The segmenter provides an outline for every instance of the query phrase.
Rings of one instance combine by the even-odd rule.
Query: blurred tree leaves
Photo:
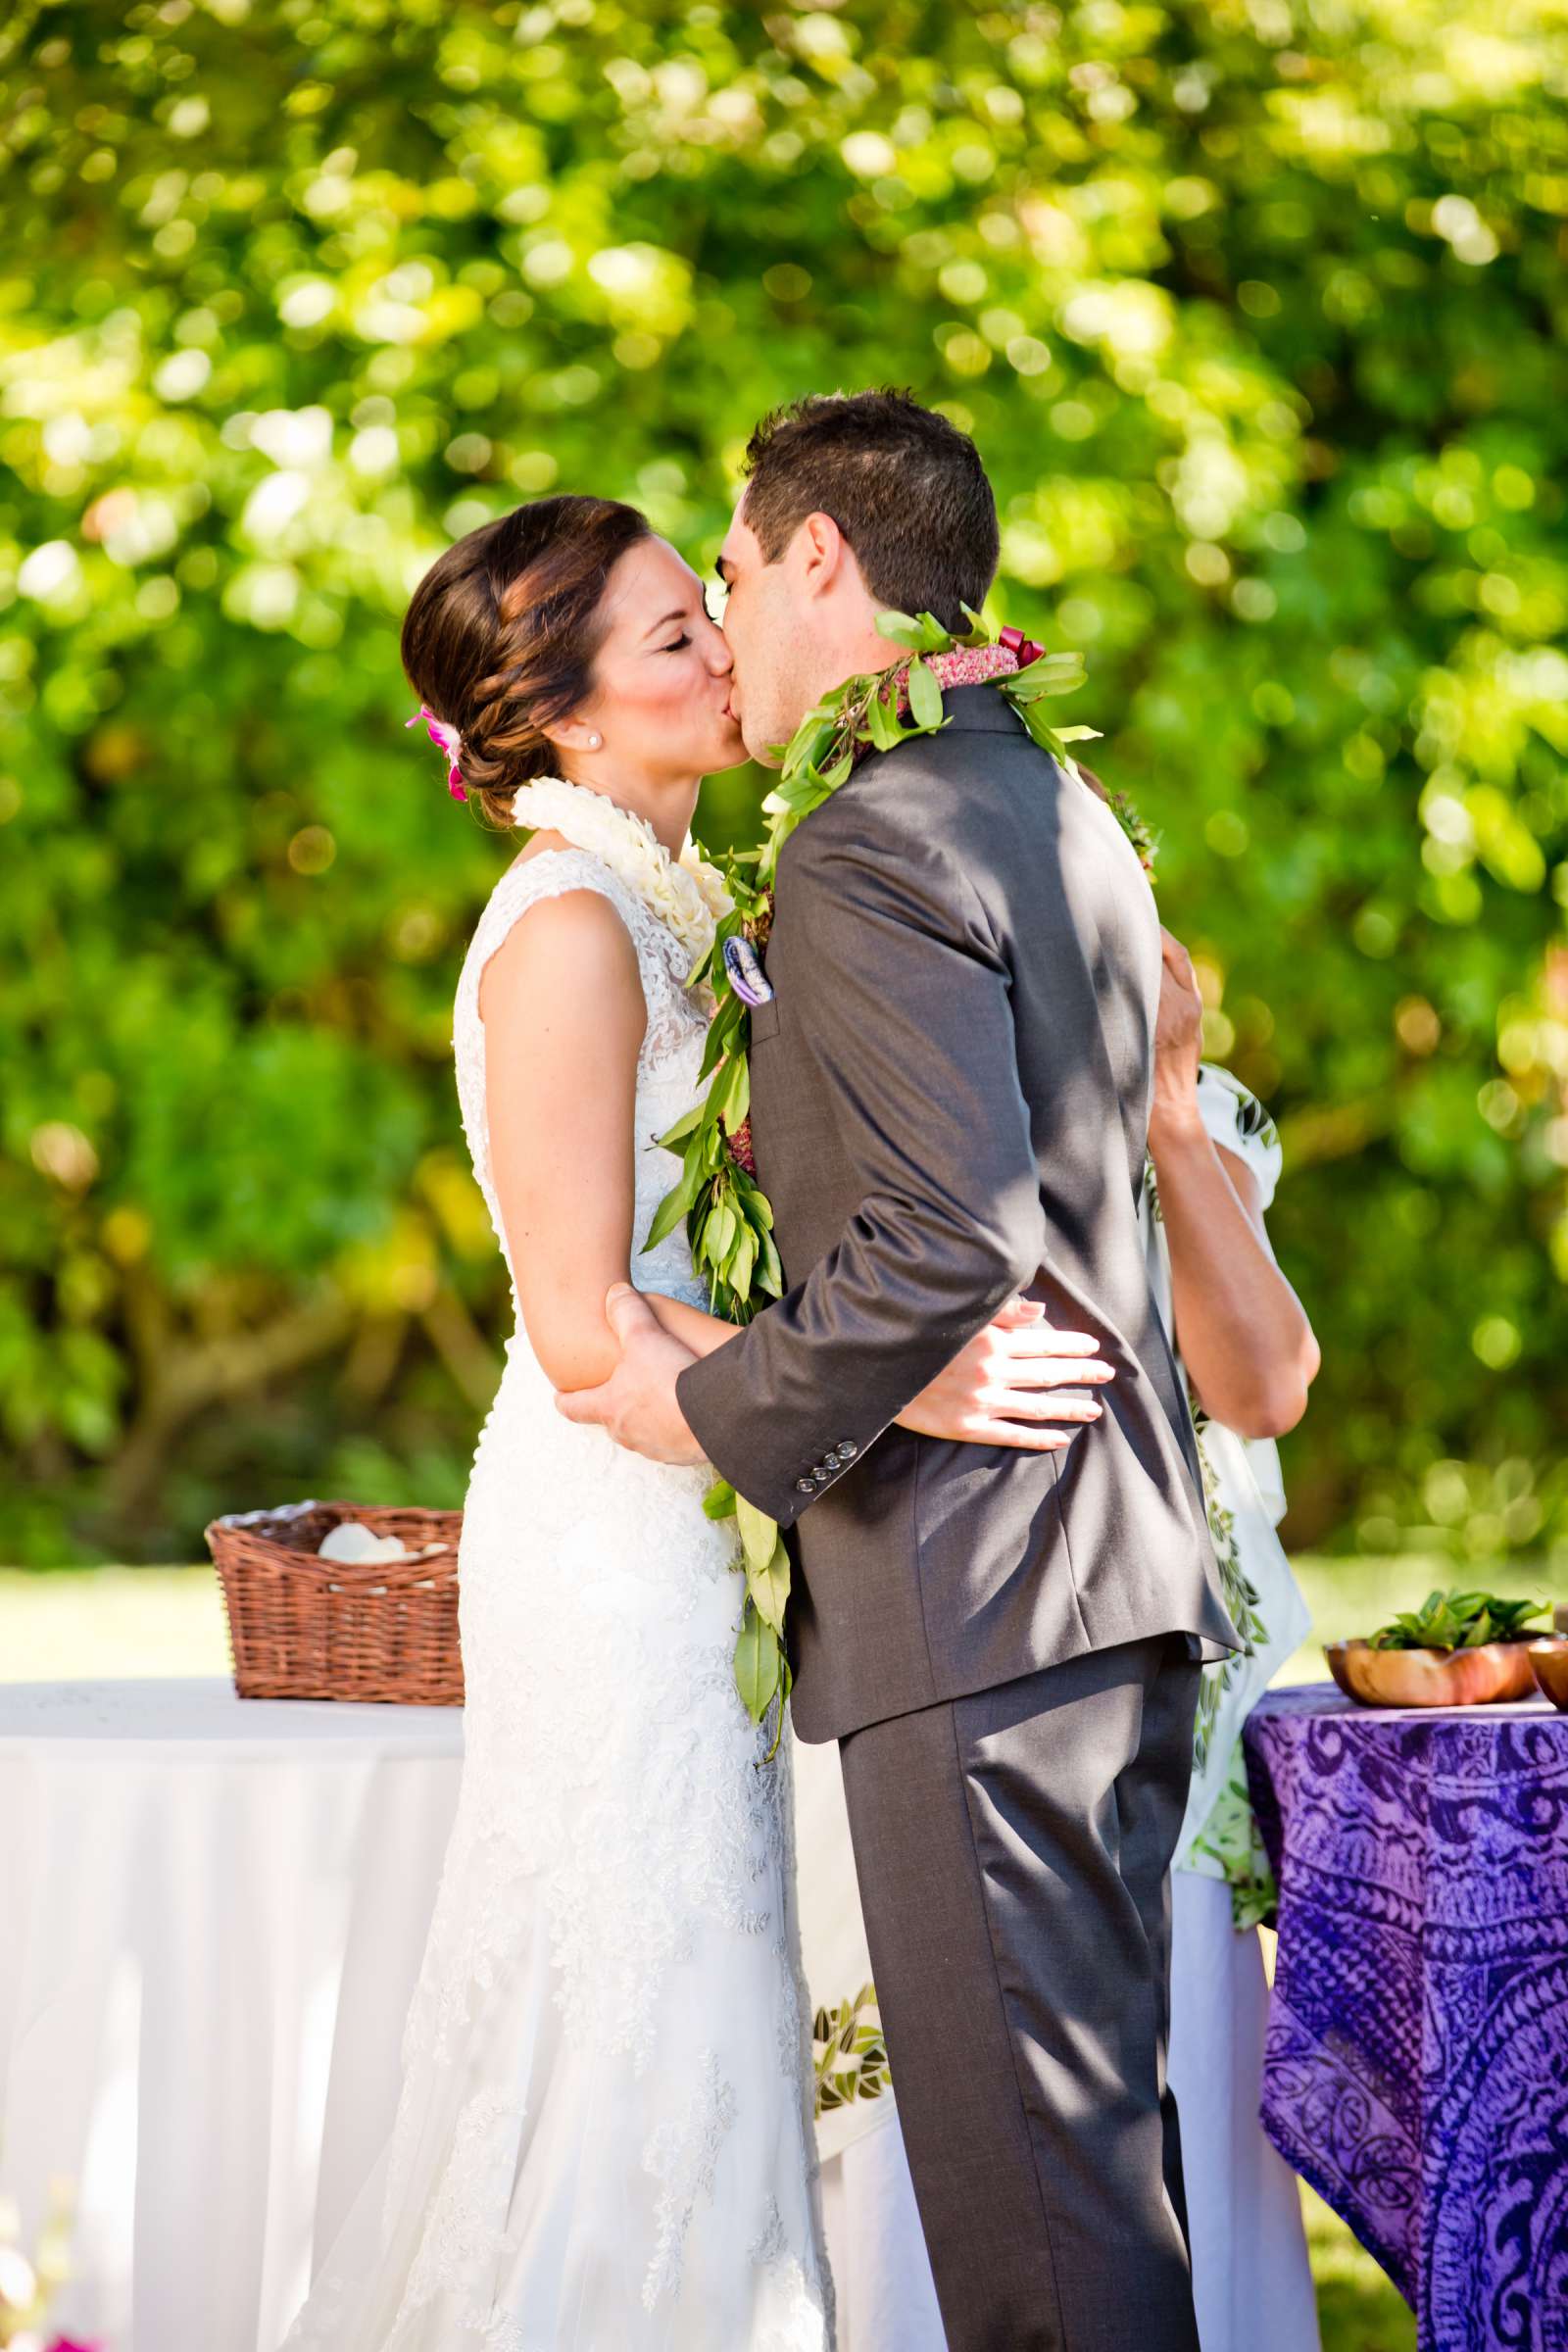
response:
[[[887,0],[814,8],[454,0],[176,0],[129,9],[19,0],[0,34],[0,916],[7,942],[0,1375],[13,1557],[188,1552],[211,1509],[340,1487],[457,1499],[507,1302],[502,1269],[461,1154],[450,1071],[450,996],[465,937],[506,847],[474,832],[402,724],[395,626],[412,583],[445,539],[530,494],[588,486],[636,500],[699,566],[712,559],[756,416],[804,389],[906,382],[975,432],[1000,494],[1005,616],[1088,656],[1091,682],[1066,716],[1105,728],[1102,765],[1161,828],[1163,913],[1196,952],[1213,1050],[1270,1102],[1287,1144],[1274,1234],[1324,1337],[1326,1366],[1288,1456],[1297,1535],[1529,1550],[1568,1529],[1563,1474],[1568,1034],[1568,574],[1562,490],[1568,422],[1568,35],[1552,0],[1228,0],[958,8]],[[744,822],[755,776],[709,788],[710,836]]]

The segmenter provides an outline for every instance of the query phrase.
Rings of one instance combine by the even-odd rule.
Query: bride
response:
[[[701,776],[745,757],[729,705],[731,657],[692,569],[626,505],[564,495],[527,506],[459,541],[419,583],[403,627],[403,660],[459,794],[498,826],[531,831],[483,907],[457,987],[454,1036],[462,1123],[512,1282],[516,1325],[473,1458],[460,1549],[461,1632],[466,1693],[462,1791],[408,2024],[396,2123],[284,2342],[297,2352],[831,2352],[834,2297],[824,2245],[795,1888],[790,1743],[752,1724],[731,1678],[744,1586],[733,1570],[733,1525],[704,1516],[708,1469],[654,1464],[560,1415],[552,1393],[603,1382],[616,1356],[603,1302],[613,1281],[632,1281],[689,1348],[721,1347],[733,1329],[707,1314],[682,1229],[645,1254],[641,1243],[678,1165],[656,1142],[698,1099],[706,994],[686,985],[728,900],[686,839]],[[1041,1394],[1073,1368],[1030,1352],[1031,1307],[1004,1311],[907,1410],[929,1432],[1044,1448],[1069,1442],[1041,1421],[1085,1415]]]

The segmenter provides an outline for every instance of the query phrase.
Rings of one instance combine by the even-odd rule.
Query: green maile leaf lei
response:
[[[731,986],[723,946],[734,935],[766,946],[779,855],[794,829],[847,780],[858,759],[939,731],[946,725],[941,683],[927,662],[946,654],[1001,646],[1004,632],[965,606],[968,633],[951,633],[933,615],[883,612],[875,625],[906,657],[883,671],[851,676],[806,713],[783,753],[777,782],[761,804],[767,827],[758,848],[729,853],[721,864],[734,908],[718,922],[710,950],[689,976],[688,987],[707,980],[715,1004],[700,1073],[704,1099],[659,1141],[682,1158],[681,1176],[657,1209],[644,1249],[653,1249],[685,1220],[694,1267],[707,1274],[712,1313],[742,1326],[784,1289],[770,1204],[757,1181],[749,1135],[749,1008]],[[776,1701],[778,1714],[765,1763],[777,1750],[792,1681],[783,1636],[791,1566],[778,1525],[719,1479],[704,1500],[712,1519],[736,1517],[746,1592],[734,1658],[737,1689],[755,1722],[761,1724]],[[1047,652],[986,682],[994,684],[1017,712],[1031,736],[1074,780],[1083,781],[1068,745],[1098,737],[1093,727],[1051,725],[1045,705],[1083,684],[1085,664],[1077,652]],[[1124,795],[1104,796],[1148,872],[1152,870],[1155,842]]]

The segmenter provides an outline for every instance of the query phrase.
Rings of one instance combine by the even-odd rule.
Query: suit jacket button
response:
[[[853,1460],[858,1455],[858,1447],[853,1441],[840,1441],[837,1448],[841,1461]]]
[[[804,1477],[796,1481],[796,1491],[804,1494],[812,1494],[815,1491],[814,1480],[810,1477]]]

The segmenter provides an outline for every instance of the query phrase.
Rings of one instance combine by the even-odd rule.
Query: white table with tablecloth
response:
[[[416,1975],[457,1795],[463,1745],[461,1709],[239,1700],[225,1680],[0,1684],[0,2184],[19,2200],[27,2243],[59,2176],[75,2185],[74,2277],[51,2315],[58,2327],[118,2352],[272,2352],[307,2285],[314,2249],[328,2245],[394,2120],[403,2020]],[[935,2352],[928,2273],[898,2133],[872,2108],[824,2131],[823,2207],[850,2352]],[[843,1998],[859,1921],[843,1902],[849,1865],[835,1750],[796,1748],[797,1833],[802,1857],[802,1935],[813,2001]]]

